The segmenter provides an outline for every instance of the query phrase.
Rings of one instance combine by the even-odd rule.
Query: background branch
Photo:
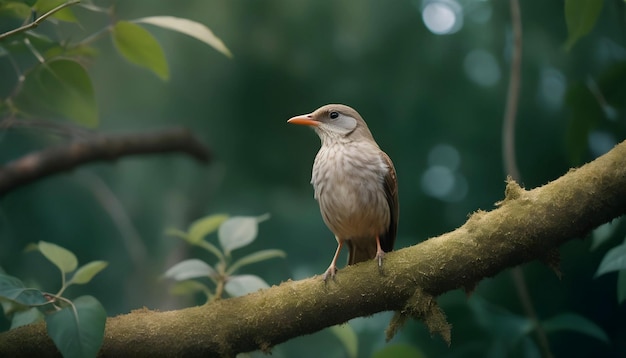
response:
[[[502,143],[502,156],[504,163],[506,174],[511,177],[517,182],[522,182],[521,173],[517,164],[516,150],[515,147],[516,120],[520,94],[521,82],[522,40],[523,36],[522,29],[521,12],[519,0],[510,0],[511,25],[513,37],[510,72],[505,113],[503,122]],[[550,358],[553,356],[550,349],[546,333],[540,323],[521,267],[514,267],[511,271],[511,275],[519,298],[526,315],[534,324],[536,328],[534,332],[543,357]]]
[[[76,141],[68,144],[31,153],[13,161],[0,168],[0,197],[13,189],[49,175],[72,169],[86,163],[105,160],[114,160],[125,156],[141,154],[153,154],[171,152],[179,152],[189,155],[199,161],[206,163],[212,158],[209,149],[203,144],[188,130],[181,128],[174,128],[150,133],[127,134],[121,135],[96,135],[87,140]]]
[[[325,284],[319,276],[299,281],[289,281],[260,292],[237,298],[215,301],[207,305],[174,311],[156,312],[145,309],[108,319],[101,355],[106,356],[233,356],[237,353],[258,349],[269,351],[271,347],[292,338],[317,331],[353,318],[390,310],[400,311],[407,315],[423,319],[432,332],[440,333],[445,339],[450,330],[433,297],[457,288],[471,289],[483,278],[490,277],[510,267],[537,259],[543,260],[560,245],[575,238],[584,237],[591,229],[626,213],[626,142],[623,142],[602,157],[541,187],[527,191],[512,181],[508,182],[504,198],[492,212],[477,211],[458,229],[407,248],[390,253],[385,257],[384,274],[380,275],[376,262],[370,261],[340,270],[336,280]],[[57,356],[56,349],[47,335],[44,323],[19,328],[0,335],[0,356]]]

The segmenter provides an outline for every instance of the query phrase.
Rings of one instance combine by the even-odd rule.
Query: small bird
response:
[[[345,105],[337,104],[328,104],[309,114],[289,118],[288,123],[311,126],[320,137],[321,147],[314,160],[311,182],[314,188],[314,195],[318,202],[323,219],[329,229],[334,233],[338,246],[330,265],[323,276],[324,282],[329,277],[334,278],[337,270],[336,262],[343,245],[347,244],[349,251],[348,265],[376,258],[381,269],[384,253],[392,250],[396,238],[399,208],[396,171],[389,156],[379,148],[365,122],[357,111]]]

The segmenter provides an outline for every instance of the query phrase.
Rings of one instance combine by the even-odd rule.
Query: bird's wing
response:
[[[382,161],[389,167],[384,179],[383,185],[390,212],[390,223],[387,231],[380,236],[380,244],[384,252],[392,251],[396,238],[399,212],[397,175],[394,166],[389,156],[385,153],[381,151]]]

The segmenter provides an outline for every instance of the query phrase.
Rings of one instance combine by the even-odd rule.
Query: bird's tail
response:
[[[348,264],[351,265],[361,262],[369,260],[375,258],[377,249],[376,247],[376,243],[373,239],[372,242],[363,243],[350,241],[346,241],[349,249]]]

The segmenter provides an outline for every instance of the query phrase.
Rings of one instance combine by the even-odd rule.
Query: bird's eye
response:
[[[330,112],[329,116],[331,119],[335,119],[339,117],[339,113],[334,111],[332,112]]]

